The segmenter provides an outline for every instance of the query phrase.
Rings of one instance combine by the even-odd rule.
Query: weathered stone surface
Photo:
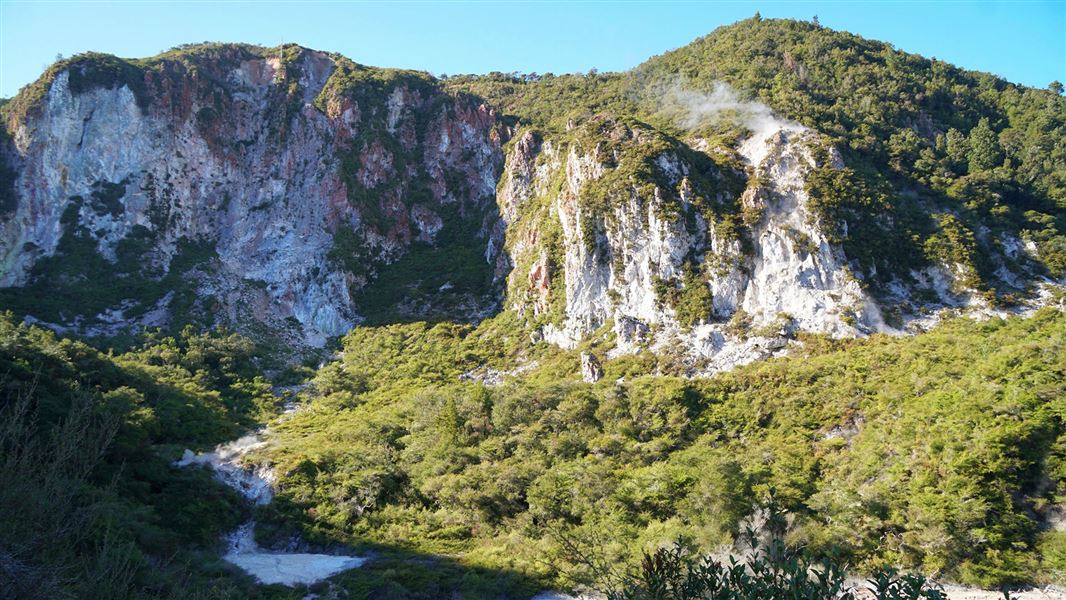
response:
[[[284,67],[275,57],[242,56],[237,59],[197,62],[200,76],[175,63],[166,69],[180,71],[172,78],[146,76],[149,102],[143,107],[127,85],[72,92],[68,72],[60,72],[51,83],[40,110],[18,123],[10,123],[19,173],[16,184],[19,208],[0,223],[0,286],[24,285],[36,259],[53,254],[67,227],[60,220],[74,196],[88,197],[98,182],[125,183],[118,211],[100,216],[84,205],[77,216],[97,239],[99,252],[113,259],[116,245],[139,225],[149,230],[155,241],[144,261],[167,269],[182,238],[215,243],[221,268],[192,282],[199,294],[215,296],[223,322],[238,323],[251,318],[281,331],[294,319],[300,326],[296,342],[319,346],[328,336],[341,335],[360,319],[352,294],[366,282],[367,272],[354,272],[329,254],[342,233],[362,242],[361,255],[352,258],[371,273],[400,258],[414,241],[431,243],[443,226],[442,215],[450,210],[479,223],[496,212],[491,200],[503,158],[494,116],[486,106],[433,90],[412,90],[399,78],[384,102],[329,96],[324,112],[314,105],[336,68],[336,57],[302,48]],[[486,250],[486,261],[496,262],[499,246]]]
[[[288,46],[279,55],[230,49],[145,71],[143,81],[74,89],[67,71],[55,75],[37,109],[6,125],[13,135],[8,162],[17,168],[15,211],[0,218],[0,286],[24,286],[40,258],[52,255],[71,226],[62,215],[78,205],[74,222],[90,234],[100,254],[114,263],[121,241],[148,231],[151,243],[141,262],[165,273],[185,239],[214,244],[218,264],[190,270],[185,277],[200,297],[212,297],[219,321],[244,327],[257,321],[296,344],[320,345],[361,321],[359,292],[416,248],[449,252],[448,243],[475,241],[493,287],[452,302],[471,319],[492,313],[499,297],[529,325],[531,340],[570,348],[606,325],[615,336],[611,356],[646,349],[681,353],[712,371],[783,352],[797,331],[840,337],[924,327],[935,321],[914,286],[933,291],[935,305],[990,311],[962,282],[966,275],[958,265],[935,265],[888,289],[897,317],[890,328],[842,248],[831,243],[811,206],[805,184],[820,160],[842,169],[840,154],[809,129],[777,119],[763,106],[754,133],[733,149],[698,138],[678,140],[650,127],[600,115],[569,123],[564,132],[514,131],[494,111],[472,95],[451,95],[427,75],[367,69],[334,55]],[[97,315],[78,315],[54,327],[110,336],[130,327],[164,325],[172,316],[175,294],[169,293],[136,311],[137,298],[125,299]],[[433,297],[395,298],[408,317],[429,313]],[[123,192],[104,207],[78,201],[109,185]],[[1005,252],[1020,255],[1033,251],[1018,240],[1004,239]],[[432,281],[435,292],[450,293],[454,284],[447,278]],[[405,277],[419,277],[418,265],[406,265]]]
[[[600,380],[604,375],[602,366],[598,358],[593,354],[586,352],[582,352],[580,356],[581,370],[583,380],[588,383],[594,383]]]

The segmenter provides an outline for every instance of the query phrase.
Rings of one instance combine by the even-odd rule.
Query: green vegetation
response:
[[[274,446],[260,452],[278,468],[280,490],[274,503],[257,511],[261,543],[284,540],[293,532],[320,546],[348,545],[376,557],[366,568],[335,577],[334,584],[355,593],[419,599],[452,592],[471,597],[520,596],[551,586],[592,585],[627,598],[674,597],[649,594],[650,575],[675,581],[700,565],[704,586],[736,576],[707,566],[699,554],[743,539],[754,510],[771,496],[791,520],[777,551],[794,569],[831,555],[831,581],[845,564],[890,582],[885,570],[901,568],[987,586],[1026,581],[1063,581],[1063,535],[1041,531],[1039,518],[1066,498],[1066,431],[1062,424],[1066,355],[1066,316],[1046,309],[1030,319],[953,321],[919,337],[837,341],[807,337],[800,355],[749,366],[705,381],[674,378],[679,362],[646,353],[607,361],[601,383],[581,383],[578,354],[587,349],[603,356],[611,340],[595,338],[569,353],[529,343],[509,312],[476,326],[417,323],[358,328],[346,337],[339,358],[314,372],[303,410],[272,424]],[[169,464],[184,447],[203,448],[234,436],[275,413],[278,402],[255,366],[257,351],[248,341],[230,334],[149,336],[130,353],[109,355],[33,327],[15,326],[8,317],[0,321],[0,368],[4,390],[0,500],[6,508],[0,540],[4,570],[56,596],[163,597],[198,589],[207,597],[291,597],[282,588],[258,587],[217,561],[217,537],[243,519],[241,502],[204,472],[173,469]],[[466,370],[536,365],[496,388],[459,378]],[[608,564],[626,574],[619,589],[606,584],[597,566]],[[690,551],[664,549],[681,537]]]
[[[493,281],[493,267],[485,259],[485,241],[478,236],[479,223],[470,219],[464,219],[455,207],[444,207],[442,228],[436,235],[432,244],[416,241],[402,258],[382,270],[379,276],[360,290],[354,300],[369,324],[377,324],[400,321],[462,319],[476,319],[479,313],[497,304]]]
[[[555,134],[566,131],[568,123],[575,120],[582,120],[601,114],[628,115],[640,116],[639,107],[630,94],[631,85],[625,74],[601,74],[597,73],[556,75],[549,73],[543,75],[493,72],[486,75],[461,75],[445,79],[444,84],[447,90],[466,92],[485,99],[501,109],[506,125],[528,125]]]
[[[690,266],[683,276],[683,286],[680,291],[675,307],[676,315],[678,322],[682,327],[689,328],[708,318],[713,312],[713,299],[712,294],[705,281],[694,268]]]
[[[104,354],[80,342],[58,339],[50,332],[13,323],[9,312],[0,317],[0,504],[0,593],[7,598],[188,598],[263,597],[248,579],[224,568],[217,558],[219,536],[242,522],[242,500],[204,469],[179,469],[170,464],[187,447],[201,449],[231,438],[276,411],[276,400],[255,366],[251,342],[230,334],[195,335],[188,331],[175,338],[149,335],[137,349],[121,355]]]
[[[96,52],[81,53],[70,58],[57,60],[37,80],[21,89],[15,97],[0,107],[4,123],[10,129],[12,124],[20,122],[39,111],[44,97],[54,80],[60,73],[67,72],[69,89],[74,93],[84,93],[96,88],[112,89],[126,85],[134,95],[139,106],[144,109],[150,105],[159,91],[148,83],[162,84],[161,79],[182,76],[188,72],[214,79],[224,76],[226,66],[235,66],[240,60],[256,56],[265,56],[277,50],[244,44],[203,43],[179,46],[154,57],[141,59],[127,59]],[[220,72],[210,73],[199,67],[209,59],[216,62]]]
[[[345,340],[341,358],[316,372],[306,410],[275,426],[275,446],[267,455],[278,465],[280,494],[265,516],[264,539],[283,538],[293,530],[318,543],[340,542],[371,548],[381,545],[452,557],[465,566],[513,571],[556,586],[597,580],[586,564],[572,559],[561,539],[571,539],[599,549],[606,563],[624,565],[683,535],[707,551],[736,539],[746,518],[771,489],[795,521],[788,540],[869,573],[892,566],[987,586],[1062,577],[1056,534],[1041,534],[1037,517],[1066,493],[1061,463],[1066,317],[1049,309],[1028,320],[954,321],[917,338],[874,337],[867,341],[837,342],[806,338],[805,354],[746,367],[705,381],[643,375],[674,370],[670,357],[644,354],[608,361],[600,384],[581,384],[576,353],[526,346],[506,313],[479,326],[409,324],[355,329]],[[496,388],[459,380],[460,373],[483,366],[501,368],[531,362],[538,367]]]
[[[17,175],[16,171],[9,164],[10,158],[5,154],[0,160],[0,218],[15,211],[18,206],[18,197],[15,191],[14,187]],[[0,148],[8,147],[11,142],[10,137],[7,131],[6,127],[0,126]],[[3,107],[7,104],[7,100],[0,100],[0,115],[3,111]]]
[[[582,548],[575,546],[574,551],[600,573],[601,586],[608,600],[690,600],[698,598],[711,598],[725,600],[792,600],[825,599],[854,600],[861,597],[876,600],[943,600],[946,596],[921,575],[900,574],[890,569],[877,569],[863,586],[850,585],[842,565],[826,558],[817,564],[801,551],[786,544],[787,517],[771,502],[766,509],[766,522],[761,530],[749,526],[744,533],[748,555],[742,560],[732,558],[727,562],[696,554],[680,540],[671,547],[661,547],[653,552],[643,552],[640,569],[629,572],[584,554]]]
[[[433,78],[427,73],[421,71],[377,68],[358,64],[343,56],[334,54],[332,58],[336,61],[336,68],[315,100],[316,107],[324,113],[330,113],[330,104],[344,100],[349,100],[356,103],[362,108],[379,111],[383,110],[388,96],[397,88],[402,88],[409,92],[429,96],[440,94]],[[384,114],[373,115],[379,117],[384,121]]]

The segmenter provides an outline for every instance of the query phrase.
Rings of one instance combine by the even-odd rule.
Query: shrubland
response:
[[[311,376],[296,413],[272,422],[269,446],[252,459],[271,461],[279,477],[277,498],[257,511],[259,541],[269,545],[298,534],[314,547],[350,546],[375,558],[366,567],[337,577],[334,586],[355,591],[391,590],[392,597],[428,597],[450,590],[472,597],[523,596],[547,587],[605,586],[589,557],[631,573],[638,590],[642,564],[683,539],[692,563],[672,561],[680,575],[707,554],[737,547],[768,500],[786,517],[780,547],[863,575],[895,569],[985,586],[1063,581],[1063,538],[1050,524],[1064,493],[1063,378],[1066,367],[1066,317],[1047,308],[1028,318],[950,321],[918,337],[877,336],[851,341],[807,337],[793,354],[704,379],[681,378],[682,361],[648,353],[603,361],[606,377],[595,385],[581,382],[578,351],[604,354],[611,337],[597,337],[571,352],[525,343],[506,312],[477,326],[417,323],[357,328],[345,338],[337,358],[318,369],[295,369],[288,377]],[[131,351],[116,355],[6,319],[1,322],[4,366],[3,563],[7,583],[51,589],[56,597],[81,597],[103,589],[111,597],[168,597],[185,588],[213,597],[289,596],[283,588],[259,588],[217,559],[219,536],[243,520],[248,509],[205,471],[178,469],[171,464],[185,447],[204,449],[274,417],[278,401],[255,363],[253,344],[231,333],[150,335]],[[521,366],[491,387],[470,376]]]
[[[1066,319],[1050,308],[1029,319],[954,320],[915,338],[879,336],[852,342],[809,338],[800,353],[696,381],[671,375],[671,361],[642,354],[605,362],[606,377],[596,385],[581,382],[576,352],[515,350],[497,342],[507,333],[506,314],[480,326],[411,324],[357,329],[346,337],[339,358],[316,372],[305,395],[306,408],[273,428],[274,446],[265,453],[278,469],[280,492],[266,519],[265,538],[295,530],[310,539],[364,545],[384,544],[460,557],[466,564],[520,571],[559,584],[587,582],[592,575],[568,558],[560,534],[596,546],[611,563],[624,564],[681,536],[708,550],[734,543],[743,523],[771,492],[792,520],[787,539],[818,555],[834,555],[861,573],[892,566],[984,586],[1061,579],[1060,533],[1045,528],[1052,506],[1061,501]],[[496,387],[459,379],[466,371],[510,363],[532,366]]]
[[[254,347],[248,340],[226,333],[194,334],[188,330],[175,338],[148,334],[134,350],[116,355],[32,326],[14,324],[9,313],[0,316],[0,507],[0,595],[9,598],[170,598],[255,597],[258,593],[250,580],[223,566],[217,552],[221,534],[241,523],[245,509],[241,498],[203,469],[178,469],[171,464],[185,448],[205,449],[236,435],[275,410],[276,401],[253,359]]]

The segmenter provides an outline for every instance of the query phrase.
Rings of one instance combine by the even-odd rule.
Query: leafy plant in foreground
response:
[[[846,565],[829,557],[816,558],[785,542],[786,514],[771,498],[765,510],[766,522],[762,532],[750,526],[745,529],[745,537],[750,551],[743,557],[732,555],[722,561],[710,555],[692,553],[686,541],[681,538],[671,546],[643,553],[639,571],[623,575],[599,561],[584,559],[599,579],[598,585],[608,600],[757,600],[770,598],[777,600],[856,600],[861,597],[879,600],[943,600],[947,597],[919,574],[901,574],[891,569],[876,569],[863,590],[848,583]]]

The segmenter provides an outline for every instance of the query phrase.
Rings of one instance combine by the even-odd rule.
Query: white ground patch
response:
[[[1004,594],[998,591],[984,590],[953,585],[945,585],[941,587],[947,600],[1004,600]],[[1034,588],[1022,591],[1010,592],[1010,600],[1066,600],[1066,592],[1056,587],[1051,586],[1041,589]],[[565,593],[552,591],[539,593],[530,600],[603,600],[604,597],[594,593],[590,594],[569,595]],[[860,590],[857,593],[857,597],[862,599],[873,598],[873,594]]]
[[[361,566],[368,559],[354,556],[270,551],[260,548],[254,538],[255,520],[250,520],[225,537],[229,547],[223,558],[253,576],[263,584],[309,585],[346,570]],[[265,505],[271,501],[273,494],[274,473],[266,466],[250,467],[242,463],[242,457],[249,452],[265,445],[260,432],[246,435],[232,442],[220,445],[213,452],[196,454],[187,449],[182,458],[175,462],[175,466],[210,465],[219,480],[239,492],[253,505]]]
[[[352,556],[279,552],[272,552],[261,549],[254,540],[254,522],[249,521],[227,537],[229,548],[223,558],[247,572],[264,584],[309,585],[346,570],[361,566],[368,559]]]

